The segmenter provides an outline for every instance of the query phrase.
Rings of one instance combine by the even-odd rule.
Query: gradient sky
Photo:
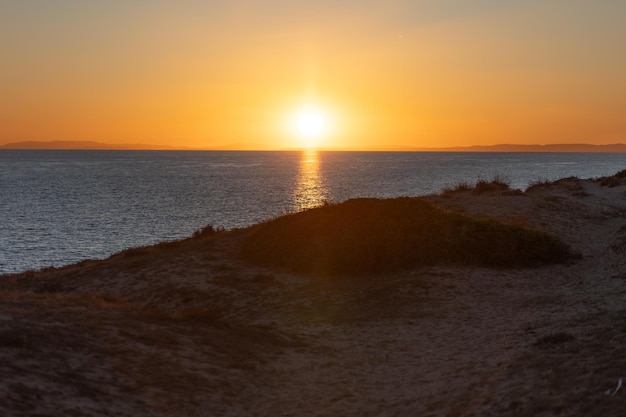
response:
[[[252,143],[273,148],[300,146],[289,119],[298,109],[312,105],[325,112],[329,123],[320,145],[328,147],[435,147],[513,143],[626,143],[626,2],[622,0],[319,0],[315,1],[259,0],[166,1],[152,0],[5,0],[0,2],[0,144],[26,140],[88,140],[112,143],[133,143],[210,148],[236,143]]]

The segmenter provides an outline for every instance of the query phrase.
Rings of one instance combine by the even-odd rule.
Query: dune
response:
[[[404,197],[392,199],[353,199],[340,204],[330,204],[302,212],[283,216],[254,227],[244,241],[242,251],[245,258],[259,264],[286,267],[296,271],[319,274],[370,274],[431,265],[456,264],[506,267],[527,266],[571,259],[575,256],[568,247],[555,236],[516,225],[506,224],[493,220],[477,219],[439,209],[422,199]]]
[[[623,415],[626,396],[620,382],[626,375],[626,181],[624,172],[600,180],[571,178],[535,184],[522,192],[498,183],[463,184],[434,196],[385,200],[359,199],[277,218],[246,229],[219,231],[209,226],[185,240],[126,250],[103,260],[89,260],[73,265],[0,277],[0,414],[18,416],[46,415],[117,416],[313,416],[426,416]]]

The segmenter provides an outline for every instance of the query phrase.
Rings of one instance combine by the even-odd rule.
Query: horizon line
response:
[[[507,144],[436,147],[388,146],[316,147],[311,148],[303,147],[278,147],[264,146],[254,143],[235,143],[227,145],[200,148],[180,146],[144,144],[131,143],[123,144],[115,144],[93,141],[74,141],[53,140],[49,141],[26,141],[10,142],[0,146],[0,150],[97,150],[178,151],[308,151],[312,150],[319,151],[326,151],[389,152],[595,152],[626,152],[626,143],[596,144],[582,143],[546,144]]]

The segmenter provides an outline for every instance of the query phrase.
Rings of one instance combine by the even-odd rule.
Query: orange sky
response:
[[[159,1],[137,0],[97,2],[58,0],[0,3],[0,144],[29,140],[87,140],[111,143],[142,143],[185,147],[214,148],[242,142],[260,148],[285,148],[302,146],[291,125],[294,111],[312,104],[327,114],[327,127],[318,144],[324,147],[437,147],[500,144],[587,143],[599,144],[626,142],[626,59],[623,42],[626,38],[626,2],[615,0],[477,0],[301,1],[271,0]]]

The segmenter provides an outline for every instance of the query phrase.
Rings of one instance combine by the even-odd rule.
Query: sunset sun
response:
[[[315,137],[321,134],[324,129],[325,125],[324,118],[318,113],[312,111],[308,111],[302,113],[298,118],[297,125],[299,132],[306,136],[310,138]]]
[[[316,148],[327,145],[330,138],[335,131],[335,121],[328,109],[317,105],[306,105],[295,109],[290,113],[288,125],[293,139],[297,141],[298,146],[306,148]]]

